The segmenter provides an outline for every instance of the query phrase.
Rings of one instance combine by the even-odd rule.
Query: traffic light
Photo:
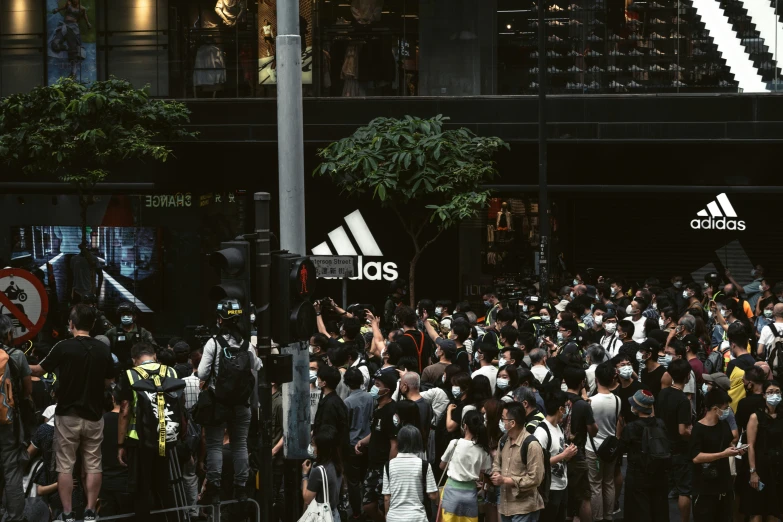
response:
[[[316,272],[314,264],[309,258],[289,253],[285,251],[272,252],[272,270],[271,274],[272,288],[270,307],[271,309],[272,339],[282,346],[288,345],[295,341],[308,340],[316,330],[316,319],[314,306],[310,301],[310,296],[314,294],[316,279]]]
[[[240,321],[242,333],[246,335],[250,335],[250,316],[254,311],[250,309],[251,291],[251,269],[250,244],[246,241],[239,239],[232,241],[222,242],[220,250],[213,252],[210,256],[210,265],[220,269],[220,284],[213,286],[209,291],[208,298],[217,301],[224,298],[235,298],[241,303],[244,311]]]

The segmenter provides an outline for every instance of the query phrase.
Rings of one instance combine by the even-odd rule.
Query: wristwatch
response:
[[[749,471],[750,474],[756,473],[756,468],[750,468]]]

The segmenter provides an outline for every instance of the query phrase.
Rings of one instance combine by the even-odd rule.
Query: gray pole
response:
[[[539,119],[538,124],[539,140],[539,229],[540,243],[539,260],[540,282],[539,292],[544,300],[548,300],[549,264],[549,237],[550,233],[549,212],[547,181],[547,147],[546,124],[546,43],[545,16],[546,4],[545,0],[538,0],[538,39]]]
[[[305,234],[305,209],[304,184],[302,87],[301,78],[301,39],[299,30],[299,0],[278,0],[277,7],[276,70],[277,74],[278,142],[280,226],[280,249],[302,255],[306,255]]]

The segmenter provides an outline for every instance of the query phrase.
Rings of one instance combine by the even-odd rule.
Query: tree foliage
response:
[[[76,185],[83,204],[83,217],[86,217],[86,205],[90,204],[90,194],[95,184],[104,180],[119,163],[133,159],[148,159],[165,162],[173,152],[164,142],[195,137],[195,133],[188,132],[184,127],[189,121],[189,112],[183,103],[150,99],[146,89],[136,89],[127,81],[113,78],[86,86],[69,79],[62,79],[53,85],[34,89],[28,93],[12,95],[0,101],[0,163],[8,168],[44,178],[52,177]]]
[[[491,157],[501,148],[508,148],[508,144],[496,137],[479,137],[466,128],[443,130],[448,118],[439,115],[433,118],[424,119],[407,116],[403,119],[378,118],[358,130],[351,136],[338,141],[319,151],[322,162],[315,171],[314,175],[328,175],[338,187],[350,195],[370,195],[383,205],[394,210],[412,240],[415,250],[410,269],[411,303],[415,302],[414,287],[415,266],[422,252],[446,229],[466,218],[475,216],[479,209],[487,205],[489,192],[480,187],[498,174]]]

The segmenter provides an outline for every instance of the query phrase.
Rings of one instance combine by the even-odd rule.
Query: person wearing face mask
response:
[[[421,383],[429,385],[436,386],[441,384],[440,380],[444,373],[446,367],[452,364],[457,351],[457,347],[455,341],[438,338],[436,344],[435,356],[439,361],[425,368],[421,375]]]
[[[328,502],[332,509],[332,516],[335,521],[341,521],[338,508],[343,477],[343,464],[340,457],[340,450],[342,443],[339,433],[331,426],[325,426],[321,431],[314,433],[308,452],[311,457],[302,464],[302,490],[303,502],[305,509],[312,502],[323,503]],[[323,498],[324,490],[328,492],[329,499]],[[327,483],[323,484],[325,478]]]
[[[694,425],[689,443],[689,450],[693,463],[693,484],[692,490],[694,497],[693,510],[694,522],[702,522],[723,521],[728,522],[732,520],[733,486],[728,457],[744,456],[745,450],[734,446],[731,442],[732,436],[729,425],[726,421],[730,411],[728,394],[720,388],[713,388],[705,398],[706,415]]]
[[[647,318],[642,315],[642,311],[645,304],[637,298],[636,298],[625,308],[626,316],[625,320],[630,321],[634,324],[633,340],[639,343],[643,342],[647,338],[645,328],[645,323]]]
[[[702,392],[705,397],[713,388],[719,388],[728,393],[731,387],[731,383],[724,373],[714,373],[712,374],[704,374],[703,377]],[[726,420],[732,432],[732,438],[731,442],[734,446],[739,441],[739,431],[736,420],[736,417],[733,410],[729,407],[729,414]]]
[[[775,301],[770,299],[764,303],[764,300],[759,300],[754,326],[755,336],[759,340],[765,327],[775,322],[774,317],[774,309]],[[768,354],[763,357],[768,357]]]
[[[600,341],[606,334],[603,324],[604,316],[607,312],[606,306],[600,303],[598,303],[593,306],[591,313],[591,322],[592,326],[583,332],[587,341],[593,343],[600,343]]]
[[[683,314],[689,307],[701,307],[701,302],[703,298],[703,289],[698,283],[692,282],[684,287],[681,293],[682,300],[681,301],[683,306],[680,310]]]
[[[669,522],[667,491],[667,481],[661,479],[661,474],[667,471],[665,466],[648,458],[647,439],[651,434],[658,435],[667,431],[663,420],[654,416],[655,397],[647,390],[638,390],[623,403],[629,407],[633,421],[628,422],[622,431],[620,439],[627,451],[627,467],[624,484],[624,519],[642,522]],[[663,446],[663,450],[670,449]]]
[[[120,325],[110,329],[106,334],[111,343],[111,351],[119,359],[122,371],[132,367],[130,352],[132,346],[140,342],[144,342],[157,346],[152,334],[144,328],[137,325],[136,307],[131,302],[124,302],[117,307],[117,314],[120,319]]]
[[[498,370],[492,363],[498,355],[498,351],[496,347],[490,344],[481,342],[476,344],[474,351],[474,364],[478,363],[478,368],[471,374],[471,378],[475,378],[480,375],[486,376],[490,383],[492,394],[495,394],[496,381]]]
[[[666,372],[666,367],[660,364],[661,357],[665,357],[665,353],[658,342],[653,339],[649,339],[640,346],[635,358],[639,366],[639,374],[642,385],[652,393],[657,399],[661,390],[661,382],[663,377]]]
[[[452,300],[440,300],[436,302],[435,314],[439,321],[440,331],[441,335],[447,335],[451,330],[453,318],[451,314],[454,307]]]
[[[756,411],[764,406],[763,386],[766,381],[766,377],[765,373],[761,368],[754,365],[754,366],[746,371],[742,380],[746,394],[744,398],[739,401],[736,410],[736,416],[738,428],[741,433],[746,429],[750,416]]]
[[[667,334],[676,329],[677,325],[677,317],[674,308],[670,307],[665,307],[659,311],[659,323],[660,329],[667,333]]]
[[[631,301],[625,293],[626,284],[624,280],[618,279],[607,279],[606,283],[610,286],[611,299],[613,304],[620,310],[624,310]]]
[[[749,487],[743,494],[740,511],[750,518],[751,522],[760,522],[764,520],[777,519],[783,511],[783,479],[780,472],[783,467],[783,455],[780,448],[783,447],[783,408],[781,408],[781,387],[777,380],[765,382],[763,389],[764,402],[750,417],[747,428],[748,456],[750,470]]]
[[[739,305],[738,314],[742,313],[750,320],[754,319],[753,309],[746,300],[741,297],[740,293],[742,286],[732,283],[724,285],[723,291],[725,295],[722,299],[724,301],[728,299],[731,299]]]
[[[754,308],[754,315],[759,316],[763,314],[763,311],[768,304],[777,302],[777,301],[773,288],[774,284],[770,278],[766,277],[761,280],[760,287],[760,293],[759,297],[756,301]]]
[[[506,365],[499,370],[497,376],[495,398],[504,402],[513,402],[514,391],[519,387],[519,374],[515,365]]]
[[[365,378],[357,368],[350,368],[344,375],[343,380],[350,390],[350,394],[344,402],[350,420],[349,437],[349,445],[354,448],[358,442],[370,434],[370,426],[375,404],[371,393],[360,390]],[[367,468],[367,455],[351,451],[344,454],[345,474],[348,481],[349,502],[353,513],[361,513],[362,506],[361,489],[361,482],[366,474]]]
[[[618,322],[617,331],[617,337],[622,343],[622,345],[617,352],[627,355],[632,361],[637,361],[637,354],[640,344],[634,340],[634,336],[636,328],[633,322],[626,320]],[[639,368],[635,364],[635,369]]]
[[[630,404],[628,400],[645,387],[634,377],[633,365],[627,356],[623,355],[618,355],[611,359],[611,362],[617,371],[619,385],[611,391],[621,399],[621,414],[627,425],[638,418],[633,412]]]
[[[321,365],[327,365],[323,363],[319,357],[312,355],[311,354],[309,364],[310,404],[311,416],[310,414],[311,424],[311,431],[315,418],[322,393],[318,385],[317,373]]]
[[[679,496],[678,500],[681,522],[687,522],[690,518],[693,465],[688,450],[688,443],[691,437],[692,423],[692,410],[690,401],[683,391],[690,378],[691,370],[690,366],[685,360],[675,360],[668,366],[668,373],[672,376],[673,384],[669,387],[661,390],[657,397],[655,410],[666,426],[667,437],[671,446],[672,461],[669,476],[669,489]],[[725,442],[728,446],[729,439]]]
[[[349,412],[344,402],[336,392],[337,387],[341,382],[342,378],[341,374],[337,368],[323,364],[318,370],[317,375],[316,386],[321,390],[322,394],[313,424],[313,433],[318,433],[323,426],[329,425],[334,427],[340,435],[342,441],[347,445],[349,440]]]
[[[774,304],[773,313],[774,323],[770,324],[763,329],[759,338],[758,345],[758,353],[765,356],[763,360],[769,360],[772,368],[776,370],[779,363],[776,359],[783,355],[775,353],[775,361],[773,361],[772,351],[775,345],[776,338],[783,337],[783,303]],[[783,376],[778,376],[779,378]]]
[[[622,346],[623,342],[618,335],[617,329],[618,325],[618,321],[613,309],[607,311],[607,313],[602,316],[602,327],[605,333],[601,338],[599,342],[606,351],[610,358],[618,354],[619,350]]]
[[[375,376],[374,384],[370,393],[378,402],[372,418],[369,435],[359,441],[354,448],[357,455],[368,451],[368,470],[364,480],[363,511],[368,518],[375,522],[383,522],[384,518],[378,507],[383,498],[382,493],[384,464],[397,456],[397,435],[401,426],[400,418],[397,412],[397,403],[390,398],[397,385],[396,372],[378,372]]]
[[[327,363],[328,359],[327,353],[329,346],[329,338],[325,334],[317,333],[310,338],[309,349],[310,354],[314,356],[324,363]]]
[[[494,325],[497,318],[497,313],[502,307],[501,303],[493,289],[488,289],[482,296],[484,306],[487,310],[486,317],[484,324],[488,327]]]
[[[744,295],[751,310],[755,310],[757,302],[762,296],[761,284],[764,279],[765,272],[764,267],[760,265],[756,265],[750,272],[750,277],[754,279],[747,285],[742,285],[738,283],[728,269],[725,271],[725,275],[736,289],[741,289],[741,293]]]
[[[684,343],[678,340],[675,340],[665,347],[663,358],[659,358],[659,363],[668,369],[673,361],[682,360],[687,360],[687,351]],[[694,370],[692,368],[688,381],[683,389],[684,392],[691,402],[692,410],[694,413],[698,411],[696,398],[697,400],[696,390],[701,388],[702,381],[697,383]],[[667,388],[673,384],[673,378],[668,371],[661,377],[661,389]]]

